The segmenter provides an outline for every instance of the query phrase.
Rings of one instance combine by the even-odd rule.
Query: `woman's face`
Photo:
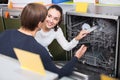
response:
[[[48,10],[48,14],[45,20],[46,27],[50,29],[53,28],[55,27],[53,26],[55,26],[59,23],[61,15],[60,12],[53,8],[52,8]]]

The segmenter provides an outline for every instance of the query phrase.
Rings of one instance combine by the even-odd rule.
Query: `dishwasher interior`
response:
[[[118,40],[119,42],[119,17],[115,16],[112,17],[100,15],[82,14],[69,12],[66,15],[66,26],[67,24],[66,30],[67,38],[70,42],[81,30],[85,29],[89,29],[94,27],[98,27],[94,29],[87,35],[87,36],[80,40],[77,46],[70,51],[67,53],[69,53],[68,57],[71,58],[78,49],[83,44],[87,46],[88,48],[86,52],[79,61],[79,62],[76,66],[77,69],[82,73],[90,75],[99,73],[97,74],[105,74],[109,76],[115,77],[118,76],[119,61],[118,57],[119,53],[118,52],[119,44]]]

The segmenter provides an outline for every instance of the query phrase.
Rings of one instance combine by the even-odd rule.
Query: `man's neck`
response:
[[[27,35],[32,36],[34,37],[36,33],[35,29],[34,31],[32,31],[24,28],[20,28],[17,30]]]

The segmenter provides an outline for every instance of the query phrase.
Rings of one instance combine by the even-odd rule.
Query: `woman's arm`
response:
[[[56,34],[57,32],[56,39],[63,49],[68,51],[75,47],[78,43],[80,39],[81,39],[86,36],[89,32],[85,30],[80,31],[80,33],[74,38],[69,42],[67,41],[63,33],[61,28],[58,28],[58,32],[57,30]]]
[[[73,39],[69,42],[67,41],[63,33],[61,28],[58,28],[57,32],[56,33],[56,37],[55,37],[57,41],[61,46],[63,49],[68,51],[75,47],[78,43],[79,41],[74,38],[75,39]]]

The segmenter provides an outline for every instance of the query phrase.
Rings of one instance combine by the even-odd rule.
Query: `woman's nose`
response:
[[[51,17],[50,22],[53,22],[53,19]]]

